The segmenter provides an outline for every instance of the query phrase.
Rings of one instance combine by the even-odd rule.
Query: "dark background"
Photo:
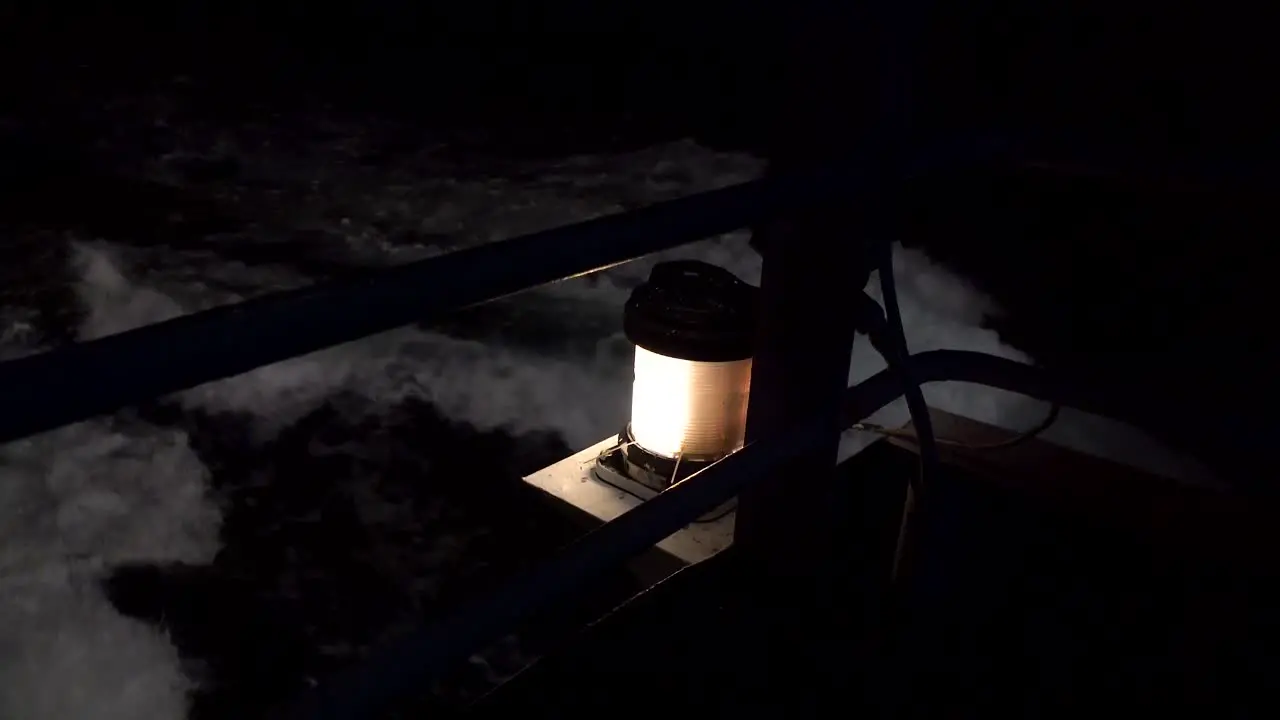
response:
[[[758,146],[785,61],[797,48],[785,34],[806,24],[805,13],[824,14],[808,31],[827,31],[827,37],[800,43],[799,50],[826,53],[832,103],[857,108],[861,98],[838,87],[847,78],[835,59],[867,67],[876,61],[859,54],[870,42],[862,27],[879,20],[857,5],[837,10],[821,2],[738,4],[707,2],[675,6],[579,2],[507,3],[382,2],[311,4],[186,3],[167,10],[116,8],[72,13],[52,6],[8,7],[3,18],[12,103],[44,97],[85,99],[107,88],[142,87],[182,74],[201,82],[207,103],[233,109],[255,101],[316,100],[418,113],[432,126],[463,122],[487,127],[552,129],[548,115],[580,127],[629,127],[639,135],[700,135],[728,145]],[[1239,148],[1268,136],[1266,75],[1269,19],[1222,6],[1191,8],[1141,3],[987,1],[962,5],[911,3],[897,11],[902,46],[910,51],[923,122],[1066,128],[1195,152],[1228,145]]]

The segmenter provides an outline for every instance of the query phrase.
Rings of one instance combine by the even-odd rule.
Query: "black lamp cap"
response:
[[[743,360],[752,357],[757,323],[758,289],[720,267],[696,260],[662,262],[654,267],[648,280],[633,291],[624,308],[624,333],[634,344],[661,355],[699,362],[717,362]]]

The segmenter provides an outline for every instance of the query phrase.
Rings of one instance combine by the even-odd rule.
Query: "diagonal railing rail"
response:
[[[1080,143],[969,134],[925,145],[891,168],[862,157],[838,158],[822,170],[740,184],[570,226],[556,228],[375,272],[360,278],[265,296],[0,364],[0,442],[5,442],[277,362],[567,278],[578,276],[788,213],[856,197],[859,188],[922,172],[1014,160],[1021,167],[1067,168],[1100,176],[1151,176],[1133,169],[1148,166],[1148,159],[1109,148],[1090,151]],[[1248,163],[1170,166],[1169,173],[1181,183],[1256,183],[1262,176]]]
[[[984,158],[984,143],[972,139],[932,147],[888,171],[862,162],[840,162],[811,172],[754,181],[654,205],[647,208],[539,232],[375,272],[356,279],[276,294],[193,314],[99,339],[0,363],[0,442],[12,440],[270,364],[567,278],[578,276],[785,214],[857,196],[859,189],[897,174]]]

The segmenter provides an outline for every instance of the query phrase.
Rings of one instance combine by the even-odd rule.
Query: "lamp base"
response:
[[[629,427],[617,436],[619,441],[616,446],[600,454],[592,471],[598,480],[643,500],[650,499],[677,482],[712,464],[715,460],[674,460],[657,456],[644,450],[634,443]],[[719,520],[737,507],[736,497],[700,517],[694,522],[703,523]]]

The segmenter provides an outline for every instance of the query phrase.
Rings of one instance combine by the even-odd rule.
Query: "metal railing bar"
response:
[[[788,211],[832,197],[830,190],[811,180],[790,183],[757,181],[663,203],[642,209],[461,251],[370,274],[362,278],[262,297],[0,364],[0,396],[5,402],[0,420],[0,443],[119,409],[135,403],[402,326],[423,318],[510,295],[533,287],[603,269],[628,260],[738,228],[778,212]]]
[[[887,369],[846,391],[840,427],[824,427],[822,423],[804,423],[783,434],[757,441],[578,539],[545,563],[518,577],[496,592],[437,623],[395,641],[370,658],[307,694],[280,716],[291,719],[334,720],[375,716],[398,698],[422,689],[424,682],[457,665],[471,653],[506,634],[522,617],[546,607],[593,576],[608,570],[647,549],[735,495],[747,485],[769,474],[772,468],[818,444],[827,433],[842,431],[901,396],[901,380]],[[1104,395],[1066,384],[1043,370],[998,357],[966,351],[933,351],[911,356],[910,363],[917,382],[959,381],[984,384],[1105,415],[1110,408]]]
[[[871,171],[847,165],[800,175],[755,181],[654,205],[647,208],[539,232],[380,271],[361,278],[262,297],[0,364],[0,396],[6,405],[0,419],[0,443],[112,411],[125,406],[402,326],[430,316],[489,301],[562,279],[578,276],[764,220],[771,216],[846,197],[873,180]]]

